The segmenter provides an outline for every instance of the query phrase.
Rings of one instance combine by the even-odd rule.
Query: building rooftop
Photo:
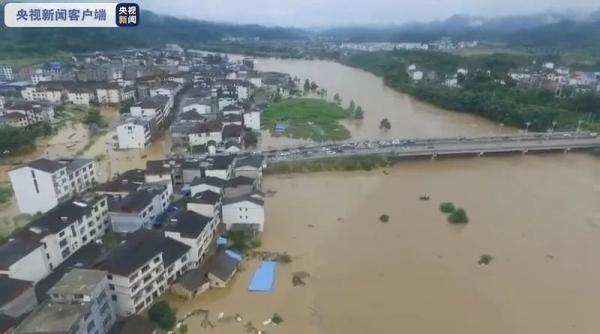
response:
[[[5,270],[9,270],[11,266],[41,246],[36,237],[34,240],[30,240],[27,238],[16,238],[0,246],[0,269]],[[22,233],[27,235],[28,237],[29,233]]]
[[[133,192],[139,189],[145,182],[145,174],[144,170],[140,169],[135,169],[126,171],[122,174],[118,175],[112,180],[106,183],[98,184],[94,190],[97,192],[124,193],[128,193]]]
[[[33,233],[42,236],[51,233],[57,233],[64,229],[74,222],[80,219],[85,215],[91,215],[92,206],[106,197],[102,196],[89,196],[87,197],[78,197],[72,200],[58,204],[58,205],[35,220],[26,226]]]
[[[151,204],[154,198],[160,194],[160,191],[155,189],[140,189],[128,194],[127,196],[120,200],[116,202],[111,203],[110,211],[112,212],[135,213],[144,210],[147,206]]]
[[[64,165],[59,162],[55,160],[52,160],[43,158],[41,159],[35,160],[28,163],[27,165],[31,168],[39,170],[50,173],[53,173],[65,167]]]
[[[53,303],[49,301],[45,301],[36,308],[30,315],[26,317],[18,328],[16,332],[22,334],[44,333],[51,334],[69,334],[74,333],[81,319],[88,310],[89,304],[65,304]]]
[[[204,178],[196,177],[194,178],[190,186],[194,186],[204,184],[208,184],[206,185],[217,187],[222,189],[225,184],[225,180],[216,177],[212,177],[208,176],[210,177],[202,177]]]
[[[239,263],[240,262],[227,254],[225,250],[219,249],[211,259],[208,268],[208,272],[213,275],[226,282],[236,270]]]
[[[174,215],[170,218],[165,228],[165,231],[176,232],[180,233],[182,237],[194,239],[201,235],[201,234],[206,227],[212,220],[212,218],[206,217],[195,212],[191,211],[179,211]]]
[[[155,333],[158,329],[156,324],[138,315],[134,315],[130,317],[119,321],[110,329],[109,334],[151,334]]]
[[[251,186],[254,186],[255,179],[249,177],[243,176],[239,176],[234,178],[233,178],[226,181],[226,187]]]
[[[7,276],[0,276],[0,307],[4,307],[8,303],[9,303],[19,296],[24,292],[29,289],[33,287],[32,282],[16,279],[10,278]]]
[[[85,269],[73,269],[66,273],[49,291],[50,294],[67,295],[77,294],[90,295],[93,291],[102,281],[107,276],[105,271]]]
[[[171,173],[171,164],[166,160],[155,160],[151,161],[147,161],[146,164],[146,172],[147,174],[156,175],[170,175]]]
[[[98,268],[116,274],[124,276],[128,276],[141,268],[146,263],[159,254],[163,253],[163,261],[166,268],[189,251],[190,247],[175,240],[170,238],[166,238],[161,232],[141,229],[128,235],[126,241],[117,246],[108,254],[104,260],[99,263]]]
[[[221,199],[221,195],[215,192],[208,190],[204,191],[196,194],[190,201],[191,203],[206,204],[214,205],[218,203]]]
[[[223,203],[223,205],[238,203],[246,201],[253,203],[260,206],[264,206],[264,199],[261,197],[257,196],[254,194],[250,194],[242,196],[229,198],[224,198]]]
[[[235,164],[235,168],[248,166],[251,167],[258,168],[262,167],[264,159],[264,156],[259,154],[250,154],[246,155],[241,155],[237,157]]]
[[[67,172],[71,173],[72,172],[86,166],[91,163],[93,163],[93,160],[89,159],[62,159],[58,161],[63,164],[67,166]]]
[[[244,126],[236,124],[228,124],[223,127],[222,134],[223,138],[236,138],[241,137],[241,136],[244,132]]]

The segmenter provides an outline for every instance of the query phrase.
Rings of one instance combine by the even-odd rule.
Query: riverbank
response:
[[[209,317],[220,334],[241,333],[246,322],[260,324],[275,312],[285,319],[279,327],[265,326],[268,333],[348,333],[383,332],[495,334],[516,333],[593,333],[597,327],[594,310],[600,307],[600,300],[593,292],[600,274],[595,265],[600,253],[600,214],[597,204],[600,199],[600,171],[597,158],[584,154],[498,157],[486,159],[455,159],[431,161],[408,161],[382,171],[337,173],[293,174],[264,177],[264,188],[274,194],[266,203],[266,228],[262,238],[261,250],[287,252],[292,256],[292,263],[279,266],[275,288],[272,293],[260,294],[247,292],[247,285],[258,262],[252,260],[227,288],[211,290],[188,302],[172,299],[179,316],[198,308],[209,310]],[[442,201],[458,202],[469,213],[469,225],[447,224],[447,217],[438,210]],[[239,313],[245,318],[242,323],[221,324],[215,320],[221,311],[228,315]],[[305,286],[293,286],[293,272],[309,272]],[[200,326],[202,317],[187,320],[190,332],[209,333]],[[488,265],[478,264],[483,254],[494,258]],[[389,215],[389,221],[383,224],[378,217]],[[424,193],[431,197],[429,201],[419,200]]]

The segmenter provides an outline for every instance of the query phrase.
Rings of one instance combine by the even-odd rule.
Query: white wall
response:
[[[218,187],[213,186],[206,184],[198,184],[200,185],[195,185],[190,187],[191,195],[192,197],[199,193],[203,192],[208,190],[217,193],[222,193],[222,189]]]
[[[244,122],[244,126],[253,130],[260,130],[261,124],[261,116],[260,112],[256,111],[251,111],[253,112],[247,112],[243,114]]]
[[[142,125],[132,123],[127,123],[121,124],[117,127],[117,131],[118,143],[119,149],[136,149],[145,148],[148,143],[150,142],[151,134],[149,129]]]
[[[40,212],[44,213],[56,206],[61,195],[56,193],[55,187],[52,174],[37,170],[32,169],[28,167],[23,167],[8,172],[14,193],[18,203],[19,211],[22,213],[34,214]],[[35,180],[37,183],[37,190],[32,175],[32,170],[35,175]]]
[[[187,204],[187,210],[192,211],[204,216],[209,217],[214,217],[216,213],[215,210],[215,206],[214,206],[210,204],[205,204],[189,202]]]
[[[220,143],[222,140],[222,133],[220,132],[211,132],[209,133],[190,133],[188,136],[189,141],[190,145],[203,145],[207,143],[213,139],[216,143]]]
[[[199,114],[206,114],[211,112],[211,106],[206,104],[194,103],[193,104],[187,105],[182,108],[182,111],[185,112],[196,109],[194,110]]]
[[[11,278],[29,281],[36,283],[50,274],[51,271],[46,262],[45,256],[42,249],[42,245],[10,266],[9,270],[0,272],[0,274],[6,274]]]
[[[234,203],[222,205],[223,221],[229,231],[232,224],[257,224],[259,232],[262,232],[264,227],[264,207],[248,201]]]

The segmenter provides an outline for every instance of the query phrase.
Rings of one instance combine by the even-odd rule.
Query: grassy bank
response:
[[[263,116],[262,122],[264,127],[270,130],[272,135],[277,136],[285,136],[294,138],[311,139],[315,141],[342,140],[350,138],[350,132],[338,122],[351,116],[348,112],[336,104],[317,99],[307,98],[301,98],[297,99],[290,99],[270,104]],[[287,129],[281,133],[276,131],[273,127],[277,124],[283,124],[287,125]]]
[[[357,171],[361,170],[368,171],[378,168],[388,167],[395,164],[395,160],[390,159],[377,155],[370,155],[370,156],[335,158],[334,159],[316,160],[297,162],[282,162],[270,165],[264,172],[267,175],[301,173],[331,171]]]

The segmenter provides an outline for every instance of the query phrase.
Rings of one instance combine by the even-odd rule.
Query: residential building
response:
[[[214,288],[221,288],[226,287],[233,277],[239,268],[240,260],[232,256],[226,250],[219,249],[215,254],[210,260],[210,264],[208,266],[208,271],[207,276],[210,282],[210,286]]]
[[[170,114],[169,97],[161,95],[157,95],[152,97],[146,98],[138,102],[130,107],[130,114],[135,117],[142,117],[146,116],[152,118],[156,124],[162,124],[163,120]]]
[[[244,109],[240,106],[236,104],[231,104],[222,108],[222,110],[221,110],[224,116],[231,114],[241,115],[243,113]]]
[[[238,143],[242,143],[243,141],[243,136],[245,131],[244,126],[233,124],[229,124],[231,125],[226,125],[223,127],[222,134],[222,140],[225,142],[230,141],[234,141]]]
[[[193,146],[200,145],[205,145],[210,141],[214,141],[218,143],[222,142],[222,126],[220,122],[216,121],[211,121],[207,122],[201,123],[196,123],[193,127],[188,135],[188,143]]]
[[[119,84],[115,83],[105,83],[107,84],[98,85],[95,90],[96,98],[99,103],[104,104],[117,104],[124,100],[123,88]]]
[[[257,193],[256,193],[234,198],[226,198],[223,200],[222,209],[223,222],[228,230],[246,230],[262,232],[264,229],[264,199],[262,195]]]
[[[207,190],[199,192],[197,192],[198,188],[196,186],[195,193],[192,197],[187,203],[187,209],[194,212],[207,217],[215,217],[219,216],[220,212],[221,203],[222,197],[220,192],[215,192],[211,190]]]
[[[27,334],[40,333],[107,334],[116,320],[115,308],[109,297],[107,273],[103,271],[83,269],[73,269],[62,277],[48,292],[50,298],[29,314],[17,328],[15,333]]]
[[[5,65],[0,65],[0,80],[3,81],[10,81],[14,80],[13,70],[11,66]]]
[[[194,111],[199,114],[206,114],[212,112],[212,104],[210,98],[193,98],[185,101],[182,105],[181,111],[183,112]]]
[[[97,267],[108,272],[110,298],[115,303],[117,315],[123,317],[139,313],[153,303],[160,295],[164,293],[175,280],[190,269],[189,256],[190,247],[171,238],[165,237],[161,232],[142,229],[128,235],[126,240],[108,253],[105,259]]]
[[[190,191],[193,198],[196,194],[208,191],[210,191],[215,193],[222,194],[224,186],[226,181],[217,177],[196,177],[190,185]]]
[[[242,176],[237,176],[225,181],[223,192],[223,196],[226,198],[231,198],[238,197],[249,194],[253,192],[258,189],[256,184],[258,180],[250,177]]]
[[[245,127],[256,131],[260,131],[261,123],[261,115],[260,111],[256,110],[249,110],[251,111],[244,112],[243,115],[243,123]]]
[[[21,89],[21,94],[24,99],[28,101],[47,101],[54,104],[61,104],[62,100],[63,93],[61,89],[53,88],[49,88],[37,86],[28,86]]]
[[[18,318],[32,311],[36,307],[38,303],[32,282],[23,280],[15,279],[5,276],[0,276],[0,313],[12,317]]]
[[[150,143],[152,131],[151,130],[151,117],[124,117],[123,119],[116,129],[118,144],[118,149],[142,149],[148,146]]]
[[[10,106],[7,106],[4,110],[0,110],[0,116],[6,117],[9,121],[9,125],[15,127],[20,127],[33,125],[42,122],[50,124],[54,121],[54,107],[50,104],[46,102],[39,102],[23,101],[25,102],[15,103]]]
[[[109,212],[111,219],[113,231],[117,233],[130,233],[143,228],[147,229],[152,228],[156,222],[158,217],[167,209],[171,202],[172,192],[169,192],[169,187],[163,185],[159,185],[154,187],[140,189],[129,194],[122,199],[110,202]]]
[[[164,229],[165,236],[171,238],[189,246],[190,248],[190,257],[189,259],[191,266],[196,267],[202,263],[208,254],[209,248],[216,234],[218,222],[218,217],[206,217],[192,211],[179,211],[166,222]]]
[[[94,188],[94,193],[108,196],[112,200],[118,200],[125,197],[131,193],[141,189],[146,182],[145,175],[145,171],[141,169],[133,169],[117,175],[115,178],[107,182],[99,184]]]
[[[44,213],[63,201],[77,193],[82,193],[90,189],[96,181],[96,174],[93,160],[86,159],[68,160],[60,160],[38,159],[31,162],[24,166],[12,170],[8,172],[20,212],[24,213],[33,214],[40,212]]]
[[[12,278],[36,282],[45,277],[57,267],[83,246],[100,238],[110,229],[107,200],[106,196],[88,195],[84,197],[79,197],[71,201],[64,202],[42,215],[17,233],[12,240],[0,247],[0,258],[4,259],[0,264],[0,275],[6,275]]]

